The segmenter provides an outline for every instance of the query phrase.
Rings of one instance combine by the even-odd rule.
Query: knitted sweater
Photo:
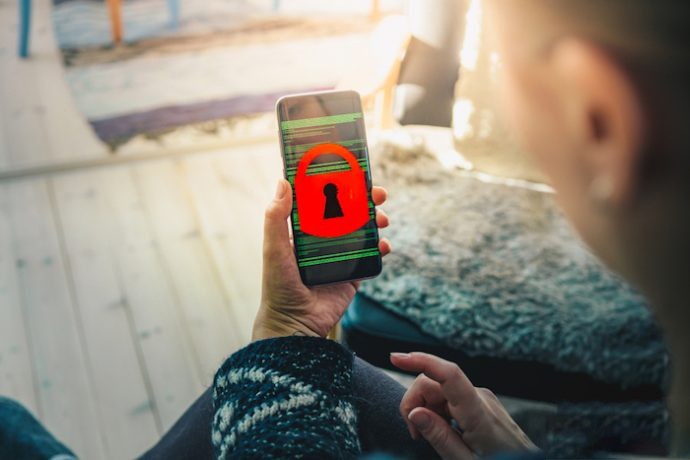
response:
[[[302,337],[287,337],[256,342],[231,355],[216,374],[213,387],[214,413],[212,428],[212,439],[216,458],[262,458],[342,459],[355,457],[361,453],[352,385],[353,355],[336,343],[325,339]],[[31,459],[76,460],[71,451],[57,440],[22,406],[14,401],[0,397],[0,459]],[[527,453],[495,458],[495,460],[543,460],[543,456]],[[381,453],[366,456],[366,460],[393,460],[390,456]]]
[[[212,425],[212,441],[217,459],[273,459],[282,458],[319,459],[337,459],[396,460],[385,453],[374,453],[361,457],[361,448],[359,440],[352,382],[353,368],[353,355],[337,343],[326,339],[307,337],[282,337],[254,342],[230,356],[218,371],[214,379],[213,394],[214,415]],[[492,460],[544,460],[542,453],[525,452],[492,457]]]
[[[308,337],[285,337],[254,342],[229,357],[216,374],[213,388],[214,410],[212,440],[217,459],[236,458],[331,458],[335,459],[356,458],[361,452],[357,431],[357,416],[354,408],[351,384],[353,355],[338,344],[324,339]]]

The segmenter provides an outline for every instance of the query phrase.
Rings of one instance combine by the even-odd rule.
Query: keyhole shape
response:
[[[323,191],[326,198],[326,201],[324,213],[324,219],[339,217],[341,217],[344,215],[337,196],[338,192],[338,189],[336,185],[332,183],[329,183],[324,186]]]

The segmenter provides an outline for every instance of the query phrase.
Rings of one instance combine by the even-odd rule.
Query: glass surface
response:
[[[362,110],[358,93],[349,91],[317,93],[283,98],[277,105],[286,179],[293,185],[293,211],[291,216],[296,255],[303,281],[307,284],[321,284],[370,277],[379,273],[381,265],[374,206],[371,197],[371,184],[366,137]],[[369,221],[358,229],[342,236],[326,238],[314,236],[301,231],[297,203],[297,199],[311,199],[315,197],[297,196],[295,185],[298,165],[304,154],[313,147],[325,143],[338,144],[346,148],[357,160],[364,173],[369,215]],[[337,173],[348,174],[352,167],[342,158],[334,154],[318,155],[309,165],[306,176]],[[308,193],[324,193],[318,190],[312,190]]]

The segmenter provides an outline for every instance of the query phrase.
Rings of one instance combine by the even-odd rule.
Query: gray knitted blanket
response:
[[[513,359],[527,359],[549,364],[560,370],[585,372],[596,378],[626,387],[649,383],[663,385],[668,375],[668,359],[660,334],[643,298],[594,258],[576,236],[555,205],[553,194],[521,186],[484,182],[471,172],[443,169],[435,158],[420,148],[408,150],[381,142],[371,153],[373,180],[388,188],[390,198],[385,207],[393,225],[382,234],[391,240],[394,250],[385,260],[383,273],[376,279],[363,284],[361,291],[389,309],[410,319],[424,331],[453,347],[472,355],[483,355]]]

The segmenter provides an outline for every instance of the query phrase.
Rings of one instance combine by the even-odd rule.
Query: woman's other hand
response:
[[[354,295],[360,283],[354,282],[324,286],[306,287],[301,280],[288,227],[288,218],[291,212],[293,202],[291,185],[282,178],[278,184],[275,198],[266,210],[264,233],[262,297],[260,308],[255,319],[252,339],[257,340],[271,337],[292,335],[296,334],[325,337],[341,317]],[[372,198],[375,205],[379,206],[386,201],[386,190],[380,187],[372,187]],[[380,210],[376,211],[376,221],[379,228],[388,227],[388,217]],[[382,256],[390,252],[390,244],[386,239],[380,239],[379,246]]]
[[[413,438],[424,437],[444,459],[472,459],[501,452],[536,450],[536,447],[510,416],[495,395],[488,389],[475,387],[456,364],[425,353],[391,353],[391,362],[400,369],[421,373],[403,396],[400,407],[401,413]],[[457,425],[457,431],[450,423],[452,419]]]

